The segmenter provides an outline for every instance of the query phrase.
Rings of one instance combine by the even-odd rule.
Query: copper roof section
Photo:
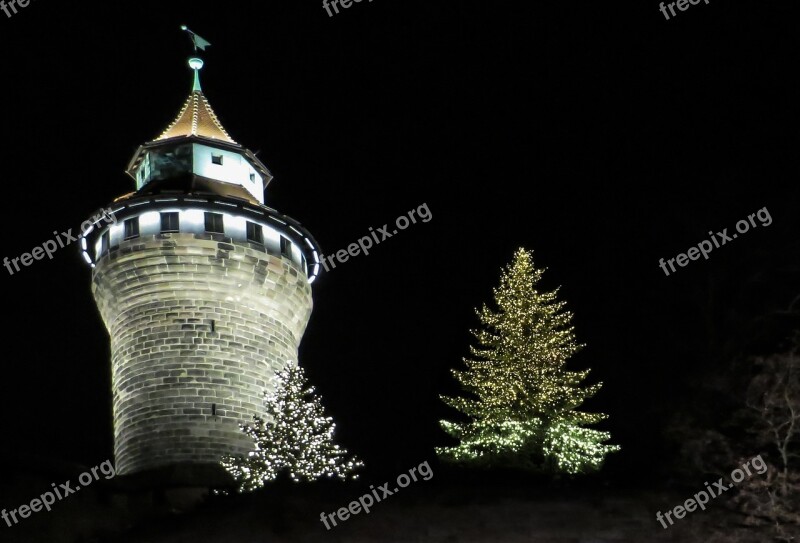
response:
[[[155,141],[163,140],[181,136],[197,136],[224,141],[233,144],[238,144],[230,136],[222,126],[202,91],[196,90],[190,94],[177,117]]]

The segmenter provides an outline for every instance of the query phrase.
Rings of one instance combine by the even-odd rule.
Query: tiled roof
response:
[[[220,123],[202,91],[196,90],[190,94],[177,117],[155,141],[181,136],[200,136],[236,144]]]

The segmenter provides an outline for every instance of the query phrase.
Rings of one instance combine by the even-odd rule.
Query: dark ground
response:
[[[55,505],[50,513],[42,512],[3,532],[2,541],[64,543],[163,543],[372,542],[376,541],[454,543],[493,541],[501,542],[574,543],[640,543],[654,541],[693,543],[755,543],[769,540],[768,532],[746,527],[742,516],[729,509],[727,497],[712,501],[705,512],[690,514],[666,530],[656,521],[655,512],[670,509],[703,488],[682,487],[665,490],[620,487],[599,476],[569,481],[554,481],[503,473],[481,473],[453,471],[435,466],[431,480],[420,480],[373,505],[368,515],[361,512],[327,531],[320,521],[321,512],[332,513],[392,478],[359,480],[345,483],[282,484],[254,494],[222,496],[207,494],[198,501],[187,493],[159,494],[121,491],[115,480],[87,487],[85,492]],[[12,504],[29,500],[32,489],[47,489],[46,479],[34,481],[21,472],[18,481],[5,482],[0,489]],[[67,466],[55,466],[47,474],[58,482],[71,472]]]

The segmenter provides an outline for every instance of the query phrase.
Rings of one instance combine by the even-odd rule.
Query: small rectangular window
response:
[[[110,233],[108,230],[102,234],[101,239],[100,253],[101,255],[109,251],[110,247]]]
[[[128,219],[124,221],[124,240],[135,238],[139,236],[139,219],[137,216],[136,218]]]
[[[161,220],[161,232],[179,232],[179,212],[165,212],[160,214]]]
[[[223,156],[221,155],[212,155],[211,160],[212,158],[212,163],[218,165],[222,165],[223,163]]]
[[[205,228],[206,232],[213,233],[224,233],[223,214],[218,213],[205,212]]]
[[[292,242],[287,238],[281,236],[280,240],[281,248],[281,254],[288,258],[292,258]]]
[[[249,176],[251,182],[255,182],[256,176],[254,173],[250,173]]]
[[[254,243],[263,244],[263,230],[261,225],[248,221],[246,223],[246,232],[247,240]]]

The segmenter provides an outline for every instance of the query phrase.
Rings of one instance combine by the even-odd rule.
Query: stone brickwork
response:
[[[263,392],[272,389],[274,372],[297,359],[297,349],[312,309],[311,288],[303,271],[285,257],[266,253],[259,246],[231,241],[218,235],[178,233],[142,237],[124,242],[99,260],[93,273],[93,294],[111,338],[114,430],[117,474],[126,475],[174,465],[216,465],[223,454],[246,454],[254,445],[237,427],[263,411]]]

